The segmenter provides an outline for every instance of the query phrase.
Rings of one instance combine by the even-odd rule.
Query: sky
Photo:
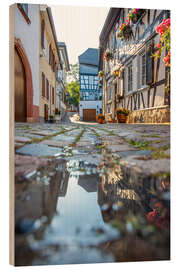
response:
[[[86,49],[91,48],[99,48],[99,37],[109,10],[109,8],[103,7],[87,7],[55,6],[50,6],[52,11],[58,41],[65,42],[67,47],[68,55],[70,64],[74,64],[78,62],[78,56],[83,53]]]

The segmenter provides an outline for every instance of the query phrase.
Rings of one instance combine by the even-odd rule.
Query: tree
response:
[[[74,81],[71,81],[73,82],[67,84],[67,91],[69,95],[67,95],[67,100],[69,104],[74,104],[72,105],[78,106],[80,99],[80,85],[78,80]]]

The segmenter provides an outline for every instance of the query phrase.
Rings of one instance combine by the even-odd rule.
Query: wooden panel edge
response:
[[[15,253],[14,246],[15,239],[14,232],[14,217],[15,198],[14,169],[14,4],[9,7],[9,262],[12,266],[13,265],[15,264],[14,251]]]

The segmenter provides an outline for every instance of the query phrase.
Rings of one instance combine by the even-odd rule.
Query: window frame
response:
[[[41,45],[42,49],[45,49],[45,23],[44,18],[41,22]]]
[[[132,62],[128,64],[127,69],[127,81],[128,79],[127,84],[127,91],[128,93],[133,91],[133,63]],[[131,67],[131,73],[129,76],[129,70]]]
[[[139,66],[138,68],[140,77],[139,75],[139,84],[138,89],[141,89],[147,87],[146,80],[146,71],[147,73],[146,68],[146,46],[144,49],[143,47],[143,51],[142,49],[138,56],[139,58]],[[143,62],[143,57],[145,58],[144,61],[144,65]],[[143,73],[144,71],[144,75]]]
[[[44,72],[42,72],[42,97],[45,97],[46,95],[46,78]]]
[[[48,101],[49,99],[49,81],[46,77],[46,97]]]

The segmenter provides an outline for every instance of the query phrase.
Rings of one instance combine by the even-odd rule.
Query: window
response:
[[[54,87],[52,87],[52,104],[54,104]]]
[[[46,97],[49,101],[49,82],[47,78],[46,81]]]
[[[128,68],[128,91],[132,91],[133,89],[133,84],[132,86],[133,79],[132,74],[133,76],[132,71],[132,63]]]
[[[55,61],[55,57],[53,53],[53,51],[51,47],[51,45],[49,45],[49,63],[53,71],[55,71],[56,62]]]
[[[17,4],[17,6],[24,18],[29,25],[31,22],[28,16],[28,4]]]
[[[43,49],[45,48],[44,43],[45,27],[45,23],[44,20],[42,20],[41,25],[41,45]]]
[[[43,72],[42,73],[42,96],[45,97],[45,76]]]
[[[147,85],[146,84],[146,58],[145,51],[141,56],[141,62],[140,60],[141,65],[140,69],[141,67],[141,86]]]

